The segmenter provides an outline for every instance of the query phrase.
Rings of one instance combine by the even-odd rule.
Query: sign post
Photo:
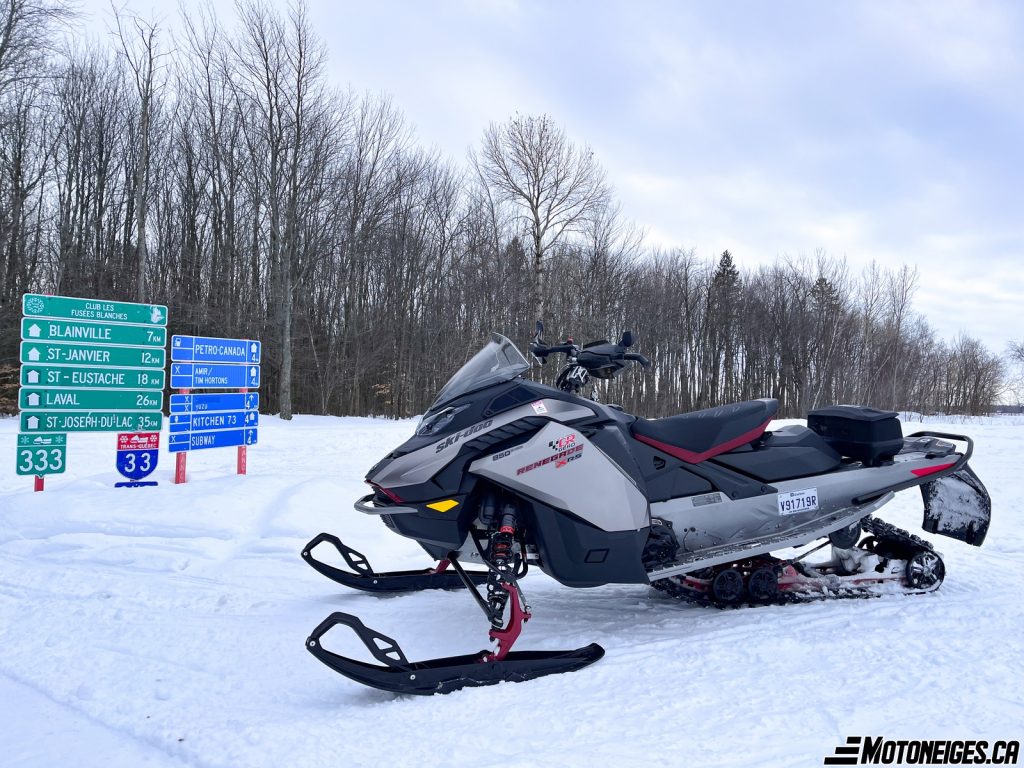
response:
[[[188,451],[220,447],[236,447],[236,473],[243,476],[247,471],[247,446],[257,443],[259,394],[249,391],[260,386],[261,341],[247,339],[233,339],[175,335],[171,341],[171,386],[179,390],[179,395],[171,395],[168,450],[176,454],[175,483],[186,483],[186,457]],[[193,389],[238,389],[235,393],[192,394]]]
[[[138,432],[161,429],[168,319],[167,306],[36,294],[23,295],[20,393],[19,475],[26,446],[21,442],[60,437],[58,470],[51,465],[36,472],[35,490],[43,490],[43,475],[63,471],[67,431],[111,431]],[[49,449],[54,456],[58,447],[56,443]]]
[[[186,481],[186,472],[187,452],[183,451],[177,453],[175,457],[175,475],[174,484],[184,484]],[[189,389],[180,389],[179,394],[188,396]]]
[[[247,470],[247,462],[246,445],[242,444],[237,447],[236,466],[236,474],[241,475],[245,475]],[[242,394],[246,394],[248,391],[247,387],[240,390]]]
[[[64,473],[66,465],[66,434],[19,434],[17,444],[17,453],[16,474],[21,475],[34,475],[34,491],[38,492],[44,490],[44,476],[50,474]]]

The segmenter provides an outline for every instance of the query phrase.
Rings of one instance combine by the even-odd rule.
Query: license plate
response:
[[[778,515],[791,515],[818,509],[818,496],[816,488],[807,489],[783,493],[778,493]]]

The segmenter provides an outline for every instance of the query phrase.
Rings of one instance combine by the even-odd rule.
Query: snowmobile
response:
[[[302,557],[322,574],[347,587],[380,593],[466,588],[489,620],[492,648],[477,654],[410,662],[395,640],[366,626],[354,615],[336,611],[316,627],[306,642],[308,650],[328,667],[364,685],[398,693],[429,694],[577,670],[599,660],[605,652],[598,644],[565,651],[512,651],[531,613],[520,584],[532,565],[568,587],[644,583],[676,597],[724,608],[898,592],[919,593],[937,590],[946,573],[942,558],[929,542],[873,517],[897,492],[919,486],[924,500],[923,529],[980,547],[989,526],[992,504],[984,486],[968,465],[974,443],[968,436],[922,431],[904,437],[897,413],[841,404],[810,411],[806,424],[767,430],[779,407],[776,399],[760,399],[650,420],[628,414],[621,408],[581,394],[594,379],[612,379],[633,363],[648,368],[652,362],[635,351],[629,331],[617,342],[546,344],[540,323],[528,350],[541,364],[554,354],[566,357],[553,387],[523,378],[532,365],[509,339],[497,334],[446,383],[410,438],[370,469],[365,479],[374,490],[354,503],[357,511],[379,517],[392,531],[415,540],[437,564],[419,571],[376,572],[364,556],[329,533],[320,533],[302,549]],[[323,635],[338,625],[350,627],[378,664],[350,658],[324,648]],[[348,569],[315,558],[313,549],[323,544],[335,548]],[[811,564],[807,556],[830,545],[829,559]]]

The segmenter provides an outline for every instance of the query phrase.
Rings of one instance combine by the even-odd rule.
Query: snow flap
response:
[[[968,465],[951,474],[926,483],[920,486],[924,502],[924,517],[922,525],[925,531],[944,535],[977,546],[982,545],[989,527],[991,515],[991,500],[985,486]]]

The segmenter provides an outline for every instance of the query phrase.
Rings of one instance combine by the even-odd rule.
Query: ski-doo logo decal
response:
[[[580,457],[584,445],[576,445],[572,447],[560,452],[522,467],[517,470],[516,474],[520,475],[546,465],[556,462],[556,467],[565,466],[569,461],[573,461]]]
[[[543,401],[536,401],[531,404],[531,406],[536,414],[540,415],[548,413],[548,409]]]
[[[807,489],[778,494],[778,515],[791,515],[818,509],[818,494],[816,488]]]
[[[944,765],[981,764],[1016,765],[1019,753],[1019,741],[996,741],[991,743],[985,740],[893,740],[882,737],[847,736],[845,745],[836,747],[834,755],[826,756],[823,762],[824,766],[849,765]]]
[[[455,444],[462,439],[477,433],[491,425],[493,420],[487,420],[487,421],[476,424],[450,436],[446,439],[436,444],[435,449],[435,453],[439,453],[443,450]]]
[[[556,440],[550,441],[548,442],[549,448],[554,451],[561,451],[573,446],[576,442],[576,433],[571,433]]]

